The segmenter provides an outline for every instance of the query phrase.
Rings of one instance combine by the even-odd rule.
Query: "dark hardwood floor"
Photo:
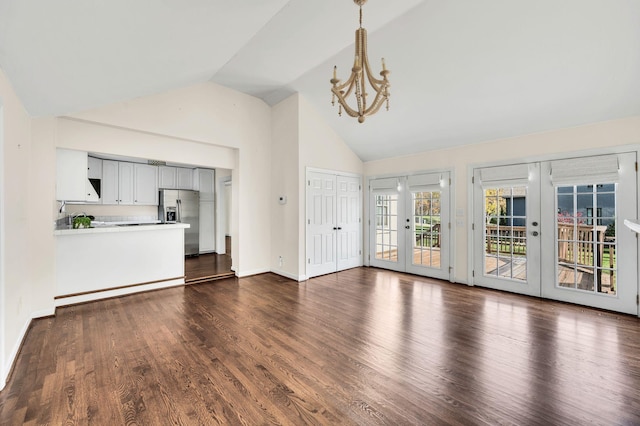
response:
[[[234,274],[231,270],[231,257],[228,255],[221,255],[214,253],[202,254],[198,256],[190,257],[185,258],[185,282],[188,284],[199,283],[224,278],[232,277]]]
[[[95,424],[99,425],[234,424],[398,424],[629,425],[640,424],[640,322],[638,318],[370,268],[358,268],[297,283],[272,274],[173,288],[58,309],[55,317],[33,321],[10,381],[0,395],[0,424]]]
[[[231,269],[232,265],[231,254],[231,239],[228,235],[226,238],[226,254],[222,255],[214,253],[204,254],[197,256],[185,258],[185,283],[189,284],[200,283],[225,278],[231,277],[235,275]]]

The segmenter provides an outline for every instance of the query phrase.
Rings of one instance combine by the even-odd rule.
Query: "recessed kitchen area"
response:
[[[56,248],[56,306],[60,306],[128,293],[185,284],[198,283],[233,276],[230,247],[229,216],[231,171],[226,169],[212,169],[194,165],[58,148],[56,152],[56,194],[58,217],[54,224]]]

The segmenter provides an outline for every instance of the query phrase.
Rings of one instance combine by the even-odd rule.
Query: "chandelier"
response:
[[[356,30],[355,57],[351,75],[342,85],[337,77],[337,67],[334,65],[333,77],[330,81],[332,85],[332,105],[335,105],[336,97],[339,103],[339,113],[341,117],[343,109],[350,117],[358,117],[358,122],[363,123],[366,116],[373,115],[386,103],[386,109],[389,110],[389,89],[390,85],[387,77],[390,72],[386,68],[385,61],[382,57],[382,70],[380,74],[383,79],[378,79],[372,74],[368,60],[367,51],[367,32],[362,26],[362,6],[368,0],[353,0],[360,8],[360,27]],[[376,95],[370,103],[367,90],[367,81]],[[354,107],[349,106],[347,99],[352,93],[355,94]]]

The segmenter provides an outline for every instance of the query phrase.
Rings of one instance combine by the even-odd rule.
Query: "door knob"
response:
[[[539,235],[538,231],[533,231],[532,234],[534,236],[538,236]]]
[[[533,221],[535,222],[532,222],[532,226],[538,226],[538,222],[537,221]]]
[[[405,228],[406,229],[410,229],[411,228],[410,225],[406,225]]]

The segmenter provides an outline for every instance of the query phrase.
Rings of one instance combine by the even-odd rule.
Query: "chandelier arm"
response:
[[[383,105],[386,98],[382,92],[378,92],[373,102],[369,108],[368,110],[364,111],[364,115],[368,116],[371,115],[375,114],[382,106]]]
[[[346,112],[349,116],[353,117],[357,117],[360,115],[358,111],[353,109],[349,106],[344,98],[339,94],[335,95],[338,97],[338,101],[343,108],[344,112]]]
[[[355,87],[354,83],[355,81],[355,76],[353,73],[348,80],[344,83],[340,85],[335,85],[332,89],[333,92],[337,94],[336,89],[339,93],[340,92],[344,91],[344,95],[339,95],[340,98],[346,99],[353,91]]]

